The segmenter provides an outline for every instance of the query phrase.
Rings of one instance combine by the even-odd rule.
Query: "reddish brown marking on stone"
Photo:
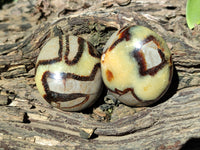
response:
[[[39,60],[37,64],[36,63],[36,67],[35,71],[36,69],[35,74],[39,65],[47,65],[52,64],[58,62],[62,60],[62,53],[63,45],[62,47],[63,41],[62,35],[60,35],[59,38],[59,46],[58,57],[53,59],[47,60]]]
[[[45,90],[46,95],[42,96],[50,103],[52,101],[56,102],[57,101],[70,101],[80,97],[85,97],[88,95],[86,94],[80,93],[64,94],[55,92],[50,90],[47,80],[49,78],[55,79],[54,78],[55,74],[48,71],[47,71],[43,74],[42,79],[42,83]],[[63,85],[66,80],[70,78],[71,79],[82,81],[93,81],[99,68],[100,68],[100,63],[97,63],[93,68],[93,69],[89,76],[81,76],[71,73],[60,73],[60,75],[63,81]]]
[[[117,35],[119,35],[123,30],[127,28],[127,26],[126,26],[122,28],[118,31]]]
[[[135,91],[131,88],[128,88],[122,91],[116,88],[115,87],[115,92],[120,95],[120,96],[125,94],[129,92],[130,90],[132,94],[132,95],[140,101],[139,99],[134,92]]]
[[[172,54],[170,57],[170,64],[173,65],[172,58]]]
[[[122,91],[116,88],[115,89],[114,91],[108,88],[110,92],[118,94],[120,96],[121,96],[129,92],[130,91],[132,95],[135,99],[136,101],[137,99],[138,103],[136,106],[146,106],[151,104],[155,102],[160,99],[160,97],[164,94],[166,90],[163,91],[163,93],[161,93],[161,95],[156,98],[155,99],[146,101],[145,99],[145,101],[139,98],[135,93],[133,88],[127,88]]]
[[[85,95],[85,99],[80,103],[70,107],[62,107],[60,106],[61,102],[65,102],[63,101],[55,101],[53,102],[57,104],[57,106],[56,107],[60,109],[65,111],[66,110],[67,111],[74,108],[78,107],[84,104],[88,101],[90,96],[89,95]],[[46,95],[42,96],[45,98],[46,98]],[[51,103],[51,101],[47,101],[50,103]],[[82,98],[84,98],[83,96]],[[78,98],[78,97],[77,96],[77,98]]]
[[[144,105],[149,104],[153,103],[152,102],[152,100],[148,101],[144,101],[138,97],[135,93],[133,88],[127,88],[122,91],[116,88],[115,89],[114,91],[108,88],[109,90],[110,91],[119,95],[120,96],[121,96],[129,92],[130,91],[132,95],[135,99],[136,100],[137,100],[139,105],[140,103],[142,107],[142,104],[146,104]]]
[[[133,55],[135,58],[139,66],[139,73],[143,76],[148,75],[148,74],[152,76],[153,76],[160,70],[164,67],[167,62],[164,57],[164,55],[160,49],[158,49],[158,52],[162,60],[162,62],[158,65],[149,69],[147,69],[146,61],[143,53],[137,50],[135,50],[133,51]]]
[[[78,93],[66,94],[59,93],[57,92],[56,92],[51,91],[47,92],[47,94],[43,96],[45,100],[46,98],[47,102],[51,103],[52,102],[63,102],[72,101],[78,98],[83,97],[83,98],[87,96],[87,94]]]
[[[147,69],[147,65],[144,54],[143,53],[140,49],[134,49],[132,53],[132,56],[135,57],[136,60],[139,66],[139,72],[142,76],[149,75],[153,76],[160,70],[164,67],[167,62],[167,59],[166,61],[165,56],[163,52],[159,47],[160,47],[160,43],[159,42],[154,36],[151,35],[147,37],[142,43],[143,46],[145,44],[152,41],[157,45],[157,49],[161,59],[162,60],[160,64],[156,66],[149,69]]]
[[[157,45],[157,44],[156,40],[154,36],[151,35],[144,39],[145,40],[141,43],[145,43],[143,44],[150,42],[150,41],[154,41],[155,44]]]
[[[130,40],[131,36],[131,33],[130,35],[129,31],[131,27],[128,27],[122,31],[119,35],[119,39],[126,39],[126,41]]]
[[[120,38],[116,40],[108,49],[110,51],[116,47],[116,45],[117,45],[124,40],[121,38],[120,40]],[[105,52],[106,52],[106,51],[105,50]]]
[[[110,70],[106,70],[106,75],[107,79],[109,82],[113,80],[114,77],[112,72]]]
[[[142,51],[138,50],[134,50],[134,54],[133,54],[137,61],[139,66],[140,66],[140,72],[142,75],[144,71],[145,72],[147,70],[147,66],[146,62],[145,57]]]
[[[103,53],[106,53],[108,49],[110,51],[116,47],[116,45],[123,41],[125,38],[126,41],[130,40],[131,36],[131,33],[130,35],[129,31],[131,27],[130,25],[130,27],[126,27],[121,29],[122,30],[119,30],[117,35],[119,36],[117,40]]]
[[[163,52],[164,52],[164,48],[162,47],[161,47],[160,43],[161,45],[161,40],[160,42],[157,38],[152,35],[148,36],[143,42],[144,44],[149,42],[152,41],[156,44],[158,49],[159,49]]]
[[[65,63],[67,63],[69,65],[73,65],[77,63],[78,63],[78,62],[80,59],[83,53],[84,47],[84,41],[86,41],[82,38],[78,37],[78,49],[77,53],[73,59],[71,60],[68,59],[69,52],[74,50],[72,49],[71,51],[69,48],[69,36],[66,36],[66,50],[64,58],[65,59]]]
[[[65,110],[66,108],[66,110],[78,107],[84,104],[88,101],[90,96],[88,95],[86,95],[85,99],[80,103],[76,105],[69,107],[60,107],[60,109]]]

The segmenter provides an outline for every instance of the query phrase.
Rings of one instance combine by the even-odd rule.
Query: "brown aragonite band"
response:
[[[59,49],[58,49],[57,53],[58,57],[56,57],[49,59],[43,59],[39,58],[40,54],[38,57],[36,64],[36,69],[34,70],[37,70],[37,67],[40,65],[45,65],[52,64],[58,62],[60,62],[61,61],[63,56],[62,57],[63,43],[63,38],[60,34],[60,36],[58,36],[58,43],[57,44]],[[43,47],[42,48],[43,50]]]
[[[69,43],[69,36],[67,36],[66,39],[66,49],[65,56],[64,56],[66,64],[71,65],[76,64],[78,62],[82,55],[84,48],[84,39],[83,39],[79,37],[77,43],[78,41],[78,49],[76,54],[74,58],[71,60],[68,59],[68,56],[70,52]]]
[[[139,71],[142,76],[148,75],[148,74],[153,76],[154,75],[161,69],[164,67],[167,62],[165,58],[165,56],[163,52],[164,51],[162,47],[162,51],[160,48],[159,50],[160,46],[159,43],[154,36],[151,35],[149,36],[145,39],[142,41],[140,42],[144,45],[152,41],[156,44],[157,48],[161,61],[161,63],[149,69],[147,69],[147,64],[144,54],[139,48],[137,50],[137,48],[133,50],[131,55],[136,59],[139,66]]]
[[[56,92],[50,90],[47,80],[49,78],[54,79],[55,75],[55,74],[48,71],[46,71],[43,75],[42,80],[43,86],[45,90],[46,94],[42,96],[49,102],[52,101],[56,102],[57,101],[68,101],[73,100],[80,97],[86,97],[89,95],[87,94],[78,93],[64,94]],[[70,78],[75,80],[84,81],[93,81],[98,70],[99,68],[100,70],[100,63],[99,63],[95,65],[90,75],[88,76],[80,76],[75,74],[69,73],[60,73],[60,77],[62,78],[63,82]]]

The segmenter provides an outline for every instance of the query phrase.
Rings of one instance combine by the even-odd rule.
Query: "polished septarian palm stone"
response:
[[[100,65],[100,59],[101,55],[97,51],[91,44],[82,38],[74,36],[67,36],[63,35],[61,36],[57,36],[52,38],[43,46],[37,59],[36,65],[36,69],[35,80],[37,87],[43,98],[53,106],[65,111],[79,111],[84,109],[92,105],[98,98],[101,92],[102,84]]]
[[[171,54],[169,49],[167,45],[163,39],[157,34],[153,31],[145,27],[141,26],[128,26],[117,31],[113,34],[105,45],[101,59],[102,78],[110,93],[121,101],[127,105],[132,106],[146,106],[155,102],[162,97],[167,90],[170,84],[172,77],[173,71],[173,67]]]

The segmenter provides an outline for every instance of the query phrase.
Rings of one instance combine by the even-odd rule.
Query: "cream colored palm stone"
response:
[[[167,46],[164,40],[157,34],[151,30],[145,27],[141,26],[130,26],[121,29],[117,31],[113,34],[105,45],[101,59],[102,78],[110,93],[117,98],[122,102],[130,106],[145,106],[151,104],[161,98],[168,88],[170,84],[172,78],[173,70],[172,59],[170,51]]]
[[[36,72],[35,79],[37,87],[43,98],[53,106],[65,111],[79,111],[84,109],[92,105],[98,98],[101,92],[102,84],[100,65],[100,55],[94,47],[90,43],[86,41],[82,38],[74,36],[67,36],[63,35],[51,38],[42,48],[40,53],[37,59],[36,66]]]

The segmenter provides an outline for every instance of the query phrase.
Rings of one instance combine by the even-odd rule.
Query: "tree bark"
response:
[[[1,78],[0,83],[0,147],[7,149],[77,149],[162,149],[178,149],[199,148],[200,116],[200,58],[199,47],[200,33],[197,26],[194,30],[189,30],[186,24],[185,17],[185,6],[186,0],[167,1],[163,0],[159,1],[143,1],[122,2],[116,1],[98,1],[97,5],[93,1],[89,4],[84,1],[80,4],[81,8],[65,8],[59,13],[59,17],[55,17],[55,13],[47,17],[48,19],[41,24],[36,26],[25,36],[17,42],[12,44],[0,45],[0,74]],[[162,36],[166,41],[171,50],[174,64],[174,73],[172,83],[169,89],[162,99],[155,104],[144,108],[133,108],[120,104],[113,108],[108,120],[106,120],[107,112],[100,112],[98,111],[103,102],[103,97],[91,108],[82,112],[64,112],[50,106],[44,101],[38,92],[34,80],[34,70],[36,59],[42,47],[50,38],[58,33],[78,35],[89,41],[96,47],[98,51],[102,51],[102,49],[107,40],[113,32],[122,27],[130,24],[141,25],[148,27]],[[47,13],[44,7],[41,11]]]

